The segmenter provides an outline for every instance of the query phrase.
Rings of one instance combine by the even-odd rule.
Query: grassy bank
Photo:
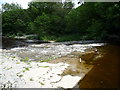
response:
[[[40,40],[44,40],[49,41],[49,40],[61,42],[62,41],[74,41],[87,40],[91,40],[89,38],[84,36],[85,37],[78,35],[80,34],[70,34],[72,35],[68,35],[56,36],[47,36],[39,37]]]

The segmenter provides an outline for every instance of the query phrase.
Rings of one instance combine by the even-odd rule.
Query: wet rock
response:
[[[10,49],[16,47],[20,47],[27,46],[27,44],[19,40],[14,40],[16,39],[6,37],[2,37],[2,49]]]
[[[93,60],[97,54],[95,51],[88,51],[90,52],[86,52],[80,55],[80,58],[88,63],[89,62]]]
[[[79,81],[81,78],[80,76],[75,76],[67,75],[63,77],[60,82],[56,83],[55,85],[59,86],[57,87],[66,88],[72,88],[77,85]]]
[[[40,40],[24,40],[24,42],[29,43],[34,43],[38,44],[45,43],[49,43],[51,42]]]

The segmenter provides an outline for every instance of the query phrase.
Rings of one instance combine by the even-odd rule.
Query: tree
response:
[[[3,12],[2,15],[2,21],[3,35],[10,33],[9,34],[11,33],[12,34],[15,33],[13,34],[20,33],[27,33],[27,26],[30,21],[31,21],[29,16],[26,10],[22,9],[14,9],[16,10],[7,11]]]
[[[28,11],[31,13],[29,14],[33,21],[35,20],[37,16],[41,16],[43,12],[47,14],[51,14],[52,11],[53,13],[53,4],[54,4],[56,3],[42,2],[31,2],[27,5],[29,6]]]
[[[22,9],[21,5],[20,5],[16,3],[17,4],[13,3],[9,4],[10,3],[4,3],[6,4],[2,4],[2,7],[3,11],[8,11],[18,9]]]
[[[42,14],[42,15],[37,17],[34,22],[33,24],[34,26],[33,25],[34,31],[35,32],[41,36],[51,34],[49,33],[50,27],[50,18],[47,14],[43,13]]]
[[[33,31],[36,32],[36,30],[39,30],[40,34],[42,29],[42,33],[44,31],[44,33],[48,35],[54,35],[63,34],[66,24],[65,21],[65,15],[67,15],[67,14],[70,10],[71,9],[72,9],[72,3],[69,3],[67,6],[68,7],[69,5],[70,7],[70,8],[66,8],[66,5],[65,7],[64,5],[63,7],[63,3],[59,2],[50,3],[44,2],[31,2],[29,5],[29,9],[28,9],[31,14],[30,13],[30,17],[31,17],[33,22],[31,22],[29,23],[29,27],[28,27],[33,33]],[[46,30],[45,27],[43,31],[43,28],[44,26],[48,26],[46,28],[48,28],[48,30]],[[66,2],[65,5],[67,4]],[[42,20],[43,19],[45,20]],[[45,22],[47,23],[44,23]]]
[[[91,39],[104,40],[112,38],[116,39],[120,39],[120,33],[119,35],[118,30],[120,29],[119,25],[120,26],[119,20],[120,16],[120,7],[119,3],[103,3],[97,2],[95,3],[86,3],[83,5],[77,8],[70,11],[66,17],[67,25],[66,31],[68,31],[70,33],[79,33],[79,34],[81,38],[86,36],[86,39]]]

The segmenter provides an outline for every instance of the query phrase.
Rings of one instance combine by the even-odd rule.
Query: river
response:
[[[32,65],[32,63],[36,63],[33,65],[47,65],[44,63],[42,64],[41,62],[48,62],[47,66],[39,66],[40,69],[47,67],[49,67],[49,65],[54,64],[58,64],[57,66],[61,67],[59,63],[60,63],[64,64],[61,66],[65,66],[64,71],[57,70],[61,72],[61,76],[57,75],[56,77],[63,78],[69,77],[69,79],[64,81],[64,79],[61,79],[61,82],[59,82],[54,85],[53,83],[52,86],[51,86],[50,82],[46,87],[57,87],[59,86],[54,86],[58,85],[63,88],[69,88],[71,84],[72,83],[73,83],[73,87],[88,88],[116,88],[118,87],[119,77],[118,66],[119,68],[119,60],[120,60],[119,56],[120,52],[119,53],[120,48],[119,45],[116,45],[112,44],[112,45],[104,43],[99,43],[92,41],[85,41],[84,43],[81,41],[58,42],[53,42],[55,43],[37,41],[37,43],[33,42],[27,42],[23,40],[16,40],[7,38],[3,38],[3,46],[2,53],[6,62],[2,61],[1,64],[2,65],[6,67],[0,67],[4,70],[5,68],[9,69],[13,72],[12,68],[10,67],[7,68],[8,64],[7,63],[17,63],[14,66],[18,65],[18,62],[21,68],[18,69],[21,70],[24,68],[26,64],[22,64],[23,61],[28,63],[27,66],[28,67],[30,63],[30,68]],[[22,83],[30,83],[33,81],[28,82],[28,80],[25,82],[21,81],[16,87],[21,87],[18,85],[22,85]],[[11,80],[10,74],[6,71],[7,72],[3,74],[7,76],[8,81],[9,79]],[[27,72],[32,75],[32,69],[28,69],[27,67],[28,71]],[[79,79],[74,82],[73,82],[72,78],[74,78]],[[13,78],[16,82],[20,79],[17,79],[18,77],[14,78]],[[38,84],[36,80],[36,84],[32,85],[30,85],[34,87]],[[24,88],[25,86],[29,88],[29,84],[25,84]],[[39,68],[32,66],[34,67],[34,71],[38,69]],[[42,85],[35,88],[41,87],[46,86]],[[67,86],[66,81],[69,81]],[[5,83],[1,82],[3,85],[7,83]],[[65,85],[59,83],[63,82]],[[13,73],[18,73],[19,72],[15,72]],[[36,74],[40,74],[38,73],[36,72]],[[15,62],[14,61],[13,59],[15,59]],[[17,67],[16,70],[14,71],[17,71]],[[26,74],[21,73],[24,75]],[[72,80],[72,82],[70,81],[69,80]],[[56,79],[57,78],[53,79],[56,80]],[[53,75],[54,76],[57,74]]]
[[[98,48],[101,52],[102,53],[104,53],[104,56],[96,61],[94,65],[95,65],[92,70],[88,73],[80,83],[80,88],[119,88],[119,74],[120,58],[120,46],[118,45],[105,45],[107,46],[103,46]]]

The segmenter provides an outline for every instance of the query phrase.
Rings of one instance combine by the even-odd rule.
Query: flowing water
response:
[[[120,46],[118,45],[105,45],[107,46],[98,47],[98,50],[102,51],[100,52],[104,54],[102,58],[100,58],[94,63],[94,67],[93,68],[84,78],[80,83],[80,88],[119,88],[119,73],[120,57]]]
[[[17,57],[18,57],[23,60],[27,60],[35,62],[38,61],[44,61],[50,63],[56,64],[57,63],[65,63],[69,64],[69,67],[60,75],[63,77],[67,75],[76,76],[82,77],[79,83],[78,87],[83,88],[109,88],[113,87],[114,88],[118,87],[119,75],[118,69],[119,65],[119,60],[120,60],[119,56],[120,52],[119,54],[120,47],[117,45],[107,45],[103,43],[97,43],[89,41],[84,42],[84,43],[80,41],[66,42],[60,42],[50,43],[46,42],[44,43],[40,41],[37,41],[37,43],[33,42],[32,43],[21,40],[16,40],[7,38],[3,38],[3,46],[2,53],[4,56]],[[77,83],[75,82],[70,82],[73,83]]]

